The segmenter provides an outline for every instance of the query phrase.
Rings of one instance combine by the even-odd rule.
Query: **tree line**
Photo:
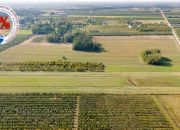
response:
[[[72,62],[61,60],[57,61],[52,61],[46,62],[48,61],[40,62],[20,62],[4,63],[0,63],[0,71],[51,71],[68,72],[103,72],[105,69],[105,65],[101,63],[96,63],[84,62]]]
[[[33,33],[36,34],[48,34],[47,41],[51,43],[62,43],[60,42],[68,43],[72,43],[73,45],[72,49],[74,50],[81,51],[95,52],[99,52],[103,50],[100,44],[93,40],[93,36],[86,32],[81,30],[77,30],[73,31],[73,26],[72,24],[68,22],[64,22],[64,23],[59,24],[57,29],[57,26],[53,27],[53,25],[49,24],[44,24],[36,25],[33,29]]]

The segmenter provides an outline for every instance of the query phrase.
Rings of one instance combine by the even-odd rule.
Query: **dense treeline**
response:
[[[54,31],[48,35],[48,40],[47,38],[48,42],[55,43],[64,42],[64,35],[67,33],[72,31],[72,24],[68,22],[66,23],[62,24],[64,25],[58,25],[60,26],[56,29],[54,29]]]
[[[73,50],[81,51],[94,52],[98,52],[103,50],[104,49],[100,46],[102,45],[93,40],[93,38],[89,33],[82,31],[75,31],[77,32],[72,32],[65,35],[64,37],[64,41],[69,43],[73,43]]]
[[[48,34],[53,32],[54,31],[53,27],[49,24],[40,24],[35,26],[34,26],[32,30],[33,34]]]
[[[28,62],[6,63],[1,63],[0,66],[0,70],[3,71],[52,71],[69,72],[103,72],[105,69],[105,65],[101,63],[93,63],[85,62],[87,63],[77,62],[72,62],[61,60],[59,61],[41,62]]]
[[[34,26],[32,30],[33,34],[48,34],[48,39],[47,37],[48,42],[53,43],[65,42],[64,41],[64,35],[67,33],[72,31],[72,24],[68,22],[63,22],[65,23],[60,23],[59,25],[53,24],[47,24],[49,23],[43,24],[39,24]]]
[[[73,50],[83,51],[94,52],[98,52],[102,50],[101,44],[100,44],[95,41],[93,41],[93,37],[89,34],[85,32],[83,33],[82,31],[78,36],[74,38],[73,43]]]
[[[57,43],[64,42],[73,43],[73,50],[83,51],[94,52],[98,52],[102,50],[101,44],[100,44],[95,41],[93,41],[93,37],[88,33],[84,31],[76,31],[72,32],[72,24],[67,22],[62,25],[60,25],[57,29],[53,29],[53,27],[52,26],[48,24],[44,24],[38,25],[33,29],[33,33],[36,34],[48,34],[48,39],[47,37],[48,42],[53,43]]]
[[[36,34],[48,34],[47,41],[51,43],[57,43],[64,42],[73,43],[73,50],[81,51],[94,52],[100,52],[102,49],[101,44],[100,44],[93,40],[93,37],[88,33],[84,31],[73,31],[73,26],[72,24],[68,22],[64,22],[64,23],[59,24],[59,26],[52,25],[48,24],[44,24],[36,25],[33,29],[33,33]]]

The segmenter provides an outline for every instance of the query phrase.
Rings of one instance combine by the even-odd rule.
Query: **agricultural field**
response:
[[[177,26],[178,27],[180,23],[180,18],[168,18],[169,22],[174,26],[176,27]]]
[[[113,35],[118,36],[118,35],[122,36],[127,35],[127,36],[132,35],[156,35],[154,34],[161,35],[170,35],[171,33],[172,32],[167,29],[166,31],[163,31],[162,25],[165,25],[165,22],[160,15],[158,18],[154,16],[141,16],[136,15],[135,17],[127,15],[128,16],[120,16],[122,15],[116,16],[98,16],[94,15],[92,16],[84,15],[86,16],[78,15],[70,15],[68,16],[68,20],[72,22],[74,25],[78,25],[75,27],[81,28],[89,32],[93,35],[98,36],[96,35],[101,35],[105,36],[105,35],[109,36]],[[139,31],[135,26],[131,27],[132,25],[133,23],[134,25],[139,24],[138,26],[153,26],[148,28],[153,30]],[[154,26],[159,26],[155,28],[151,28]],[[159,27],[159,31],[158,29]]]
[[[180,95],[164,95],[162,96],[158,96],[161,102],[164,106],[167,111],[168,111],[172,118],[175,122],[177,125],[178,126],[180,127],[180,103],[179,105],[180,99]]]
[[[139,96],[135,95],[135,96],[131,95],[127,96],[128,95],[94,95],[96,96],[89,95],[85,95],[80,98],[79,119],[79,128],[80,130],[89,129],[111,129],[115,130],[126,129],[155,129],[157,128],[172,129],[171,127],[165,118],[163,118],[162,113],[157,109],[159,109],[157,105],[150,96]]]
[[[141,71],[142,72],[146,71],[150,72],[154,72],[167,71],[165,72],[174,71],[180,71],[180,64],[179,57],[180,59],[179,50],[172,36],[130,36],[132,37],[124,36],[115,36],[113,37],[95,37],[95,41],[96,40],[103,45],[102,46],[106,51],[99,53],[92,53],[73,51],[71,44],[52,44],[44,42],[36,43],[38,42],[33,42],[33,38],[26,41],[21,44],[0,53],[0,62],[11,62],[34,61],[52,61],[61,60],[64,55],[67,59],[71,61],[90,62],[101,62],[106,65],[106,72],[137,72]],[[163,55],[171,59],[172,61],[169,66],[155,66],[145,65],[141,60],[140,54],[143,50],[148,48],[157,48],[161,49]]]
[[[171,10],[173,11],[166,11],[165,13],[168,18],[178,18],[180,15],[180,11],[175,11]]]
[[[21,43],[29,38],[29,36],[33,35],[32,34],[32,31],[30,30],[19,30],[15,39],[9,43],[4,45],[1,45],[0,48],[0,52],[1,52],[9,48]]]
[[[179,38],[180,38],[180,28],[175,28],[175,30]]]
[[[24,24],[24,28],[31,28],[40,23],[39,30],[45,27],[45,35],[33,35],[31,30],[20,30],[15,40],[10,43],[0,46],[0,129],[5,129],[46,130],[50,129],[55,130],[137,130],[176,130],[180,129],[180,108],[179,104],[180,100],[180,48],[172,35],[171,28],[167,26],[166,22],[161,15],[160,11],[155,9],[150,10],[145,8],[133,9],[124,8],[122,9],[90,9],[62,10],[63,14],[57,12],[53,16],[54,9],[48,12],[46,9],[40,9],[36,12],[29,10],[30,16],[23,12],[24,20],[29,24]],[[101,43],[103,50],[98,52],[74,51],[71,43],[58,43],[62,41],[68,42],[63,39],[65,34],[70,34],[77,29],[85,31],[89,34],[93,35],[92,43]],[[163,57],[169,61],[165,64],[157,65],[146,65],[142,59],[141,55],[144,50],[155,48],[160,49]],[[180,12],[165,12],[169,21],[175,28],[180,37],[180,28],[178,28],[180,17]],[[58,38],[57,43],[48,43],[48,39],[51,35]],[[94,65],[101,66],[101,72],[97,66],[96,71],[92,71],[92,65],[95,69]],[[52,32],[48,32],[51,28],[48,29],[49,23],[52,28]],[[80,71],[74,71],[79,67]],[[101,64],[105,65],[102,70]],[[83,66],[86,71],[82,71]],[[86,70],[87,65],[90,69]]]
[[[171,11],[169,12],[165,12],[165,14],[167,18],[170,23],[174,28],[179,38],[180,38],[180,11]]]
[[[66,129],[72,129],[73,127],[73,118],[76,106],[76,97],[73,95],[50,94],[26,94],[14,95],[4,94],[6,95],[1,94],[0,99],[0,118],[1,116],[0,125],[0,129],[57,129],[61,128]]]
[[[81,130],[98,129],[111,129],[115,130],[124,129],[156,129],[160,128],[162,129],[173,130],[173,125],[166,115],[161,110],[161,109],[152,96],[146,95],[116,95],[94,94],[64,94],[47,94],[1,94],[0,97],[0,114],[0,128],[3,129],[67,129],[72,130],[73,128]]]
[[[72,16],[71,15],[75,16],[73,15],[84,16],[127,16],[132,17],[136,16],[139,17],[145,16],[150,17],[155,17],[161,19],[162,19],[161,15],[159,11],[145,11],[143,10],[139,11],[141,10],[137,11],[129,10],[124,11],[119,9],[112,9],[104,10],[100,9],[102,10],[72,10],[68,12],[68,15]]]
[[[143,86],[150,87],[154,86],[155,87],[180,87],[180,77],[174,76],[164,77],[160,76],[162,77],[139,77],[131,78],[131,80],[136,86],[143,87]],[[149,82],[150,81],[152,82]]]
[[[106,72],[68,72],[7,72],[1,72],[0,77],[0,93],[37,93],[35,92],[44,93],[48,93],[50,92],[55,93],[59,92],[60,93],[104,93],[125,94],[180,94],[180,90],[179,79],[180,75],[179,73],[161,72],[126,72],[120,73],[116,72],[112,73]],[[161,80],[162,81],[158,81],[158,79]]]

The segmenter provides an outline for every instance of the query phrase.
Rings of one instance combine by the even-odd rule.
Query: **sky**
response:
[[[39,2],[37,3],[42,2],[60,2],[58,3],[63,2],[137,2],[135,1],[142,2],[151,2],[149,1],[158,2],[173,2],[177,1],[180,2],[180,0],[0,0],[0,4],[1,2],[4,3],[35,3]]]

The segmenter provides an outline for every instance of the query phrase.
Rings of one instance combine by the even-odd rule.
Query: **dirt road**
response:
[[[179,46],[180,46],[180,41],[177,34],[176,33],[175,29],[173,27],[170,23],[165,15],[161,9],[161,14],[165,20],[167,24],[172,30],[173,36],[174,34],[175,39]]]

